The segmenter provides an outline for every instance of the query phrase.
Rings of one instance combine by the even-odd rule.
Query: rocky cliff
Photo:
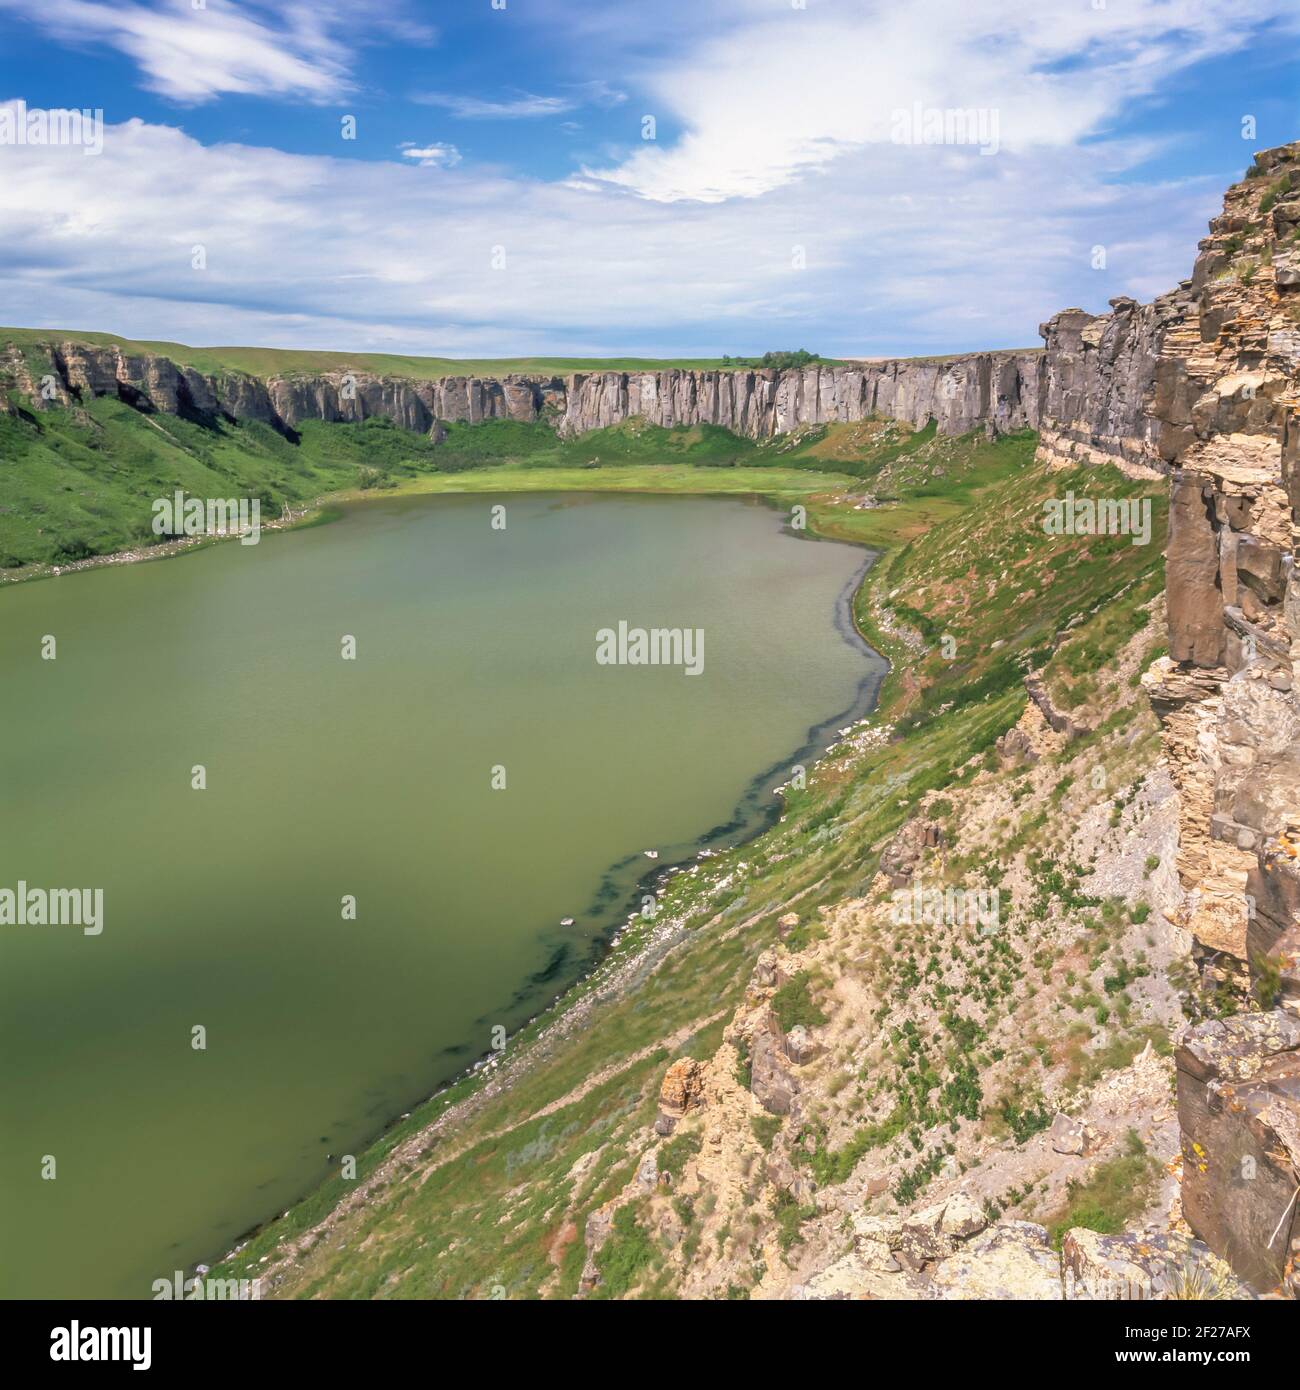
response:
[[[557,426],[563,434],[578,434],[637,415],[655,425],[716,424],[750,438],[771,438],[801,426],[853,422],[880,415],[921,427],[933,418],[940,433],[958,435],[983,426],[999,434],[1038,426],[1040,352],[986,352],[953,358],[888,360],[849,366],[814,366],[800,370],[627,373],[603,373],[574,376],[564,381]]]
[[[1162,303],[1148,436],[1173,470],[1167,568],[1169,655],[1149,670],[1144,683],[1163,725],[1167,759],[1180,794],[1179,873],[1188,895],[1185,923],[1193,935],[1207,986],[1250,988],[1252,1009],[1189,1032],[1177,1054],[1184,1158],[1183,1202],[1193,1227],[1259,1289],[1294,1280],[1300,1159],[1300,781],[1300,699],[1295,688],[1300,647],[1300,579],[1294,568],[1300,474],[1300,144],[1260,153],[1247,179],[1230,189],[1197,258],[1193,276]]]
[[[385,416],[409,431],[435,432],[439,422],[544,421],[568,438],[636,417],[661,427],[713,424],[752,439],[769,439],[802,427],[883,417],[922,427],[933,419],[940,434],[960,435],[981,427],[992,434],[1039,429],[1045,456],[1064,462],[1109,460],[1130,471],[1165,470],[1178,440],[1157,425],[1177,384],[1156,374],[1165,333],[1181,320],[1187,296],[1181,291],[1148,306],[1117,298],[1106,316],[1067,308],[1041,327],[1045,349],[987,352],[947,357],[876,360],[787,370],[685,370],[580,373],[568,376],[447,377],[428,380],[374,375],[363,371],[259,377],[234,371],[206,374],[162,356],[52,339],[32,349],[0,344],[0,410],[13,390],[37,409],[75,404],[89,397],[115,396],[142,410],[261,421],[288,433],[307,420],[338,422]]]
[[[1162,719],[1184,803],[1180,866],[1186,885],[1199,893],[1188,924],[1205,947],[1246,963],[1251,915],[1246,878],[1266,872],[1263,859],[1279,838],[1300,831],[1300,709],[1295,690],[1290,647],[1300,632],[1300,591],[1293,576],[1296,507],[1300,497],[1300,285],[1291,284],[1300,198],[1284,196],[1300,152],[1293,146],[1259,155],[1257,175],[1231,188],[1179,298],[1179,314],[1166,326],[1156,368],[1163,385],[1150,423],[1173,470],[1167,574],[1170,654],[1147,675],[1148,690]]]
[[[980,427],[1003,433],[1038,426],[1041,351],[988,352],[948,358],[891,360],[790,370],[688,370],[580,373],[566,377],[452,377],[423,380],[347,372],[262,378],[235,372],[203,374],[163,356],[126,354],[122,349],[52,340],[24,353],[14,344],[0,350],[0,395],[15,390],[37,407],[72,404],[91,396],[114,395],[143,410],[258,420],[289,432],[306,420],[339,422],[385,415],[406,429],[428,433],[439,421],[476,423],[491,419],[550,422],[561,435],[573,436],[636,416],[661,427],[712,424],[753,439],[771,438],[805,425],[857,421],[879,415],[921,426],[934,419],[941,434],[961,434]]]
[[[1096,316],[1076,308],[1061,311],[1039,329],[1046,343],[1040,397],[1040,456],[1058,463],[1113,463],[1127,472],[1163,471],[1168,458],[1163,452],[1154,404],[1157,393],[1157,362],[1167,325],[1179,310],[1177,293],[1144,306],[1129,298],[1112,299],[1112,313]]]

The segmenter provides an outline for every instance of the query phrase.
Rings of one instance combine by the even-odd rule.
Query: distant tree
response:
[[[797,350],[767,351],[760,358],[735,357],[725,356],[721,359],[725,365],[780,370],[801,368],[810,364],[826,360],[819,354],[801,348]]]

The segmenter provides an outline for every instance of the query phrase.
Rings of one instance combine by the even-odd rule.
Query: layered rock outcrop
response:
[[[922,427],[933,418],[942,434],[962,434],[979,427],[1000,433],[1038,427],[1041,351],[979,353],[948,358],[907,359],[785,370],[686,370],[580,373],[565,377],[447,377],[429,380],[379,376],[361,371],[260,377],[232,371],[206,375],[163,356],[54,340],[24,352],[14,345],[0,351],[0,397],[14,389],[37,407],[77,403],[88,397],[115,396],[140,409],[261,421],[288,432],[309,420],[341,422],[384,416],[406,429],[428,433],[438,421],[475,423],[493,419],[548,422],[563,436],[574,436],[637,417],[659,427],[717,425],[754,440],[772,438],[802,426],[857,421],[880,415]]]
[[[1177,329],[1166,330],[1156,371],[1164,384],[1152,425],[1173,468],[1167,571],[1170,655],[1147,674],[1146,685],[1165,726],[1167,751],[1182,797],[1180,872],[1193,900],[1187,924],[1203,946],[1247,962],[1250,914],[1246,879],[1293,824],[1300,831],[1300,704],[1294,688],[1292,643],[1300,633],[1300,594],[1293,571],[1300,427],[1300,293],[1278,282],[1271,263],[1286,258],[1291,224],[1274,216],[1277,191],[1300,166],[1295,145],[1258,156],[1259,175],[1231,188],[1187,282]]]
[[[1214,1021],[1189,1032],[1177,1052],[1178,1099],[1183,1151],[1182,1205],[1191,1227],[1253,1287],[1265,1292],[1286,1285],[1294,1296],[1300,1289],[1295,1277],[1297,1191],[1300,1186],[1300,1020],[1283,1009]]]
[[[1041,420],[1039,456],[1062,465],[1111,463],[1129,472],[1163,471],[1165,458],[1161,451],[1159,417],[1155,409],[1157,390],[1157,363],[1167,324],[1180,312],[1177,293],[1145,306],[1129,298],[1112,299],[1112,313],[1094,316],[1074,307],[1060,312],[1039,328],[1045,342],[1040,411]]]
[[[556,422],[561,435],[579,434],[636,416],[658,426],[714,424],[751,439],[773,438],[801,426],[853,422],[880,415],[922,427],[933,418],[940,433],[957,435],[982,427],[1001,433],[1038,427],[1040,352],[985,352],[952,358],[893,360],[782,371],[723,370],[577,374],[563,382],[563,405]]]
[[[669,1067],[662,1084],[659,1101],[659,1111],[655,1127],[657,1134],[668,1135],[672,1133],[680,1119],[703,1104],[703,1068],[699,1062],[690,1058],[680,1058]]]
[[[12,344],[0,351],[0,393],[14,389],[35,408],[78,403],[90,397],[114,396],[140,409],[164,413],[260,421],[287,432],[307,421],[350,422],[384,416],[405,429],[427,433],[438,420],[474,423],[489,419],[533,420],[557,416],[563,405],[563,384],[557,379],[448,377],[431,380],[385,377],[359,371],[263,378],[235,371],[205,374],[160,355],[127,353],[117,346],[100,347],[53,341],[24,352]]]
[[[1300,847],[1300,578],[1293,567],[1300,505],[1300,275],[1295,273],[1300,215],[1300,144],[1258,153],[1250,177],[1232,188],[1200,249],[1193,276],[1162,303],[1147,439],[1173,470],[1167,566],[1169,652],[1143,678],[1163,727],[1166,754],[1180,794],[1179,873],[1189,898],[1186,918],[1210,984],[1250,983],[1252,1010],[1189,1030],[1178,1051],[1184,1209],[1194,1230],[1256,1288],[1295,1291],[1300,1186]]]

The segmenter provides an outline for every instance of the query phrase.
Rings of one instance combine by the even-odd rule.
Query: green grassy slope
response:
[[[883,695],[882,715],[894,723],[895,737],[824,763],[805,790],[788,796],[786,817],[758,840],[705,861],[698,873],[677,875],[664,891],[659,920],[681,924],[681,939],[655,969],[640,969],[628,987],[599,1002],[601,987],[644,943],[650,927],[633,927],[595,979],[577,987],[565,1004],[593,1010],[578,1026],[558,1029],[531,1051],[540,1023],[510,1043],[499,1073],[517,1082],[496,1094],[482,1093],[485,1077],[467,1079],[412,1112],[359,1157],[359,1181],[373,1181],[365,1199],[329,1215],[359,1184],[338,1178],[253,1236],[218,1274],[249,1277],[276,1270],[275,1295],[371,1297],[571,1297],[579,1286],[586,1216],[628,1183],[639,1156],[628,1139],[653,1117],[659,1084],[670,1057],[709,1055],[742,996],[757,954],[774,941],[776,916],[791,909],[815,930],[816,908],[861,893],[872,878],[882,845],[932,788],[961,789],[992,757],[992,743],[1025,708],[1024,670],[1084,642],[1090,663],[1104,668],[1134,629],[1136,605],[1155,596],[1163,582],[1163,487],[1129,482],[1109,468],[1049,474],[1032,460],[1034,437],[945,439],[899,431],[837,462],[859,474],[811,496],[810,513],[819,531],[880,546],[884,552],[857,598],[858,620],[896,663]],[[1152,545],[1044,535],[1040,500],[1071,488],[1081,496],[1149,495],[1156,503]],[[673,1293],[671,1267],[650,1237],[635,1227],[611,1237],[601,1298],[633,1286],[649,1297]],[[832,430],[789,449],[808,464],[846,447]],[[454,1129],[417,1138],[448,1106],[468,1102]],[[921,652],[891,634],[901,621],[923,632]],[[875,510],[855,506],[866,490],[896,499]],[[935,638],[953,636],[956,654],[947,658]]]
[[[432,442],[378,420],[353,427],[308,427],[296,446],[258,422],[206,428],[172,416],[145,416],[116,400],[100,397],[83,410],[53,410],[30,416],[0,416],[0,568],[79,559],[156,541],[150,530],[152,501],[180,487],[200,497],[261,497],[266,519],[276,516],[285,502],[300,503],[332,491],[362,485],[384,468],[413,469],[432,466]]]
[[[152,501],[180,487],[196,497],[261,497],[264,519],[322,496],[359,490],[440,486],[437,481],[470,469],[557,470],[592,473],[615,466],[706,468],[709,480],[697,489],[737,490],[734,478],[723,485],[722,472],[738,468],[797,469],[869,479],[932,439],[933,430],[917,433],[893,423],[819,429],[756,444],[713,425],[665,429],[635,420],[563,441],[543,422],[488,421],[477,425],[452,424],[441,444],[396,427],[382,417],[351,425],[305,422],[295,443],[258,422],[201,424],[168,415],[145,415],[107,396],[81,407],[0,416],[0,570],[66,562],[157,542],[150,529]]]

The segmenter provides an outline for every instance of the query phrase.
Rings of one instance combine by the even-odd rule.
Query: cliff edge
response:
[[[1006,433],[1038,426],[1040,351],[978,353],[946,358],[903,359],[780,370],[743,369],[592,372],[562,376],[448,377],[420,380],[345,371],[260,377],[238,372],[203,373],[161,355],[128,353],[118,346],[94,346],[52,337],[33,346],[0,345],[0,401],[13,390],[35,409],[78,404],[89,397],[114,396],[143,411],[261,421],[289,434],[306,420],[349,423],[383,415],[407,430],[429,433],[441,422],[472,423],[496,419],[549,423],[566,438],[637,417],[662,427],[717,425],[749,439],[769,439],[806,425],[856,422],[883,415],[921,428],[933,418],[942,434],[962,434],[979,427]]]

